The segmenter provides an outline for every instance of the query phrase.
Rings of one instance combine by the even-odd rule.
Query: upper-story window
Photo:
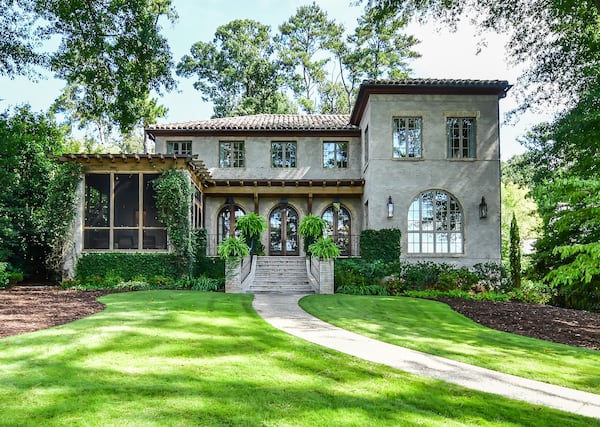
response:
[[[448,158],[461,159],[468,159],[476,157],[476,122],[475,118],[452,117],[447,117],[447,124],[448,150]]]
[[[393,158],[397,159],[408,158],[421,158],[422,154],[422,118],[418,117],[393,117]]]
[[[296,166],[297,154],[296,156],[297,148],[296,142],[288,142],[283,141],[279,142],[272,142],[271,147],[271,166],[275,168],[295,168]]]
[[[367,164],[369,160],[369,126],[367,125],[364,132],[364,138],[363,136],[364,145],[363,143],[364,151],[364,160],[365,164]]]
[[[245,156],[244,141],[221,141],[219,144],[219,164],[221,168],[241,168],[245,167]]]
[[[323,168],[348,168],[348,142],[332,142],[328,141],[323,143]]]
[[[167,154],[189,155],[193,154],[192,153],[192,145],[191,141],[167,141]]]

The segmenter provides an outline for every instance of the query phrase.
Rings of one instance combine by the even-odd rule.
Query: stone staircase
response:
[[[272,256],[261,256],[257,257],[255,274],[252,282],[245,291],[248,293],[279,293],[283,294],[314,293],[306,269],[306,258],[298,256],[294,257]]]

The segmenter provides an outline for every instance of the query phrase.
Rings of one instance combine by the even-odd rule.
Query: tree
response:
[[[91,122],[110,126],[114,125],[124,132],[130,131],[141,119],[151,91],[171,90],[175,84],[171,74],[172,63],[170,50],[165,39],[160,33],[159,19],[163,17],[174,18],[174,12],[170,5],[170,0],[133,0],[125,2],[120,0],[90,1],[52,0],[12,0],[13,7],[5,7],[0,12],[0,55],[0,73],[10,76],[29,72],[34,65],[42,65],[50,68],[58,78],[65,80],[66,84],[63,97],[70,102],[71,116],[84,126]],[[55,38],[60,42],[56,51],[39,53],[35,50],[45,39]]]
[[[510,228],[510,253],[509,257],[510,261],[510,266],[511,278],[513,287],[518,288],[521,286],[521,242],[517,220],[515,215],[513,212]]]
[[[358,19],[357,26],[352,34],[347,37],[345,42],[341,41],[334,42],[330,47],[338,64],[339,72],[339,82],[335,81],[336,86],[343,88],[344,101],[332,99],[333,92],[329,90],[328,105],[340,105],[347,106],[346,114],[350,112],[360,84],[363,80],[384,78],[393,79],[399,79],[408,77],[411,71],[407,61],[420,56],[417,52],[411,49],[419,42],[412,36],[406,35],[402,31],[406,24],[406,19],[397,19],[393,13],[377,13],[373,10],[368,10]],[[342,91],[338,89],[337,95],[342,97]]]
[[[185,55],[177,65],[177,74],[186,77],[197,76],[198,80],[194,83],[194,87],[203,94],[202,100],[214,102],[213,117],[223,117],[236,115],[270,113],[286,113],[294,111],[291,104],[279,90],[281,79],[278,62],[275,56],[269,27],[252,20],[236,20],[217,28],[212,43],[196,42],[191,48],[190,55]]]
[[[406,19],[398,19],[394,14],[378,12],[370,8],[358,20],[358,25],[354,32],[348,39],[349,45],[353,47],[353,51],[348,55],[345,61],[348,67],[351,62],[358,72],[360,77],[367,79],[378,79],[382,78],[399,79],[408,77],[410,69],[406,60],[421,56],[411,49],[419,42],[414,37],[401,32],[407,23]]]
[[[597,91],[593,90],[583,97],[574,108],[561,115],[551,123],[539,126],[526,136],[524,143],[529,150],[520,160],[519,164],[522,169],[533,172],[531,176],[532,195],[538,204],[544,230],[536,245],[536,251],[532,258],[534,270],[538,277],[550,283],[555,289],[554,304],[589,309],[600,305],[600,278],[594,274],[594,246],[600,239],[600,170],[597,141],[600,136],[600,117],[595,110]]]
[[[26,107],[21,107],[13,113],[5,112],[0,115],[0,180],[3,184],[3,189],[0,193],[0,245],[2,252],[0,261],[7,261],[16,269],[23,271],[28,275],[40,278],[47,278],[57,264],[52,262],[58,258],[57,252],[61,251],[65,243],[74,213],[75,189],[79,179],[78,171],[73,169],[70,165],[60,165],[47,154],[59,154],[65,137],[65,129],[58,126],[51,117],[41,114],[34,114]]]
[[[40,33],[31,30],[36,19],[36,15],[33,12],[32,1],[28,0],[13,0],[11,5],[6,4],[0,11],[0,75],[5,75],[11,77],[23,74],[32,74],[32,68],[36,66],[44,64],[46,58],[40,53],[35,51],[36,47],[41,41]]]
[[[367,8],[381,14],[395,13],[402,19],[413,17],[423,20],[431,19],[445,22],[453,29],[461,19],[466,18],[476,23],[481,29],[504,33],[509,32],[510,38],[507,47],[507,56],[513,64],[528,64],[527,68],[519,79],[518,91],[521,96],[521,110],[536,105],[572,106],[598,82],[598,71],[600,67],[600,40],[598,36],[600,17],[600,3],[596,0],[568,0],[562,1],[526,0],[369,0]]]
[[[278,46],[280,58],[288,73],[288,82],[304,111],[308,113],[320,112],[318,95],[321,91],[321,87],[325,84],[327,74],[325,67],[331,59],[327,54],[332,45],[339,42],[344,30],[343,26],[327,19],[327,15],[315,2],[310,5],[299,7],[294,15],[279,27],[280,33],[276,40]]]

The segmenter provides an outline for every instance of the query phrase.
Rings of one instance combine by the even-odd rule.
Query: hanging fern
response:
[[[181,261],[182,266],[190,267],[193,255],[192,250],[191,225],[190,221],[191,203],[193,192],[189,179],[182,172],[175,170],[168,170],[162,173],[160,177],[153,181],[158,212],[160,221],[166,226],[170,242],[174,249],[175,253]]]

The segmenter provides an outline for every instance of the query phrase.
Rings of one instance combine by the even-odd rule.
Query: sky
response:
[[[478,53],[480,39],[474,28],[465,23],[455,33],[432,22],[426,25],[411,23],[406,31],[421,41],[414,49],[423,56],[410,62],[413,72],[411,77],[422,78],[490,79],[507,80],[513,85],[521,71],[506,64],[505,50],[506,37],[498,34],[485,34],[487,45]],[[271,26],[272,33],[295,12],[298,7],[310,3],[310,0],[202,0],[172,0],[179,17],[175,24],[163,23],[163,33],[169,41],[175,64],[188,53],[192,44],[198,41],[208,42],[212,40],[217,27],[236,19],[252,19]],[[64,84],[50,76],[46,79],[36,82],[23,77],[12,79],[0,77],[0,110],[16,105],[29,104],[34,111],[45,111],[59,94]],[[178,86],[175,91],[160,95],[160,103],[169,109],[169,113],[159,123],[189,121],[209,118],[212,113],[212,104],[202,101],[200,93],[193,88],[194,79],[178,78]],[[502,123],[500,131],[502,160],[506,160],[515,155],[525,150],[517,141],[532,125],[550,118],[550,116],[525,113],[514,123]],[[329,17],[344,25],[348,31],[353,31],[363,6],[351,6],[355,0],[316,0],[320,7],[327,12]],[[502,122],[504,114],[517,106],[514,93],[509,92],[508,96],[500,101],[500,118]]]

